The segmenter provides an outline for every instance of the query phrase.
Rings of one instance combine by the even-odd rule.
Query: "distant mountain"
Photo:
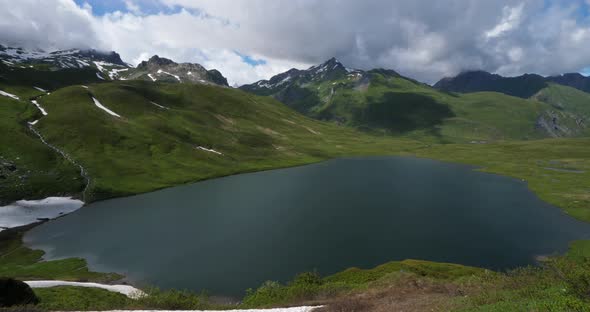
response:
[[[259,95],[268,95],[272,96],[296,110],[307,115],[321,119],[334,120],[344,123],[350,122],[352,116],[344,116],[351,112],[349,111],[339,113],[335,96],[342,91],[366,91],[371,81],[379,76],[404,78],[393,70],[378,69],[367,71],[347,68],[334,57],[319,65],[313,66],[306,70],[293,69],[275,76],[268,80],[262,80],[252,84],[240,86],[240,89]]]
[[[305,70],[293,69],[265,80],[240,87],[245,91],[273,97],[294,109],[313,118],[334,122],[372,131],[383,131],[416,137],[430,136],[444,142],[484,142],[496,140],[580,136],[590,133],[585,121],[590,117],[590,105],[582,104],[590,100],[590,95],[565,86],[560,86],[539,75],[524,75],[519,77],[507,78],[481,71],[466,72],[453,78],[444,79],[432,87],[401,75],[395,71],[387,69],[353,70],[347,68],[337,60],[333,58],[324,63]],[[459,94],[440,91],[450,91],[470,94]]]
[[[121,73],[129,69],[130,65],[122,61],[119,54],[115,52],[105,52],[94,50],[83,50],[77,49],[49,52],[41,50],[29,50],[21,48],[8,47],[0,45],[0,62],[9,67],[16,68],[27,68],[46,69],[50,71],[56,71],[68,69],[94,69],[96,78],[102,80],[113,80],[118,79]]]
[[[171,60],[154,56],[150,60],[140,63],[136,69],[124,62],[116,52],[105,52],[94,50],[85,50],[75,49],[60,51],[48,52],[40,50],[29,50],[21,48],[8,47],[0,45],[0,63],[9,67],[23,69],[27,68],[46,69],[53,72],[68,69],[93,69],[98,80],[127,80],[134,79],[177,83],[180,82],[187,83],[214,84],[228,87],[227,79],[217,70],[207,70],[199,64],[184,63],[180,64],[176,63]]]
[[[498,92],[523,98],[528,98],[534,95],[542,89],[547,87],[547,82],[544,77],[534,74],[527,74],[516,77],[503,77],[499,75],[483,71],[468,71],[451,78],[444,78],[435,84],[434,88],[441,90],[455,92],[466,93],[486,91]]]
[[[590,92],[590,78],[577,73],[571,73],[555,76],[545,77],[534,74],[527,74],[515,77],[505,77],[487,72],[483,71],[466,71],[454,77],[443,78],[433,86],[440,90],[453,92],[466,93],[488,91],[498,92],[523,98],[530,98],[549,85],[550,83],[554,83],[574,88],[586,92]]]
[[[119,54],[113,51],[109,52],[105,52],[94,50],[87,50],[73,49],[60,51],[48,52],[41,50],[28,50],[21,48],[7,47],[0,44],[0,60],[7,65],[15,65],[15,63],[26,64],[46,64],[52,67],[61,69],[66,68],[81,68],[91,66],[93,62],[103,63],[107,63],[114,66],[129,67],[129,65],[122,61]]]
[[[586,92],[590,92],[590,77],[586,77],[578,73],[569,73],[557,76],[552,76],[545,78],[549,81],[562,85],[567,86]]]
[[[319,83],[326,81],[336,80],[345,77],[348,73],[357,72],[345,68],[335,57],[322,64],[310,68],[305,70],[292,69],[286,72],[274,76],[269,80],[262,80],[252,84],[244,85],[240,88],[247,91],[259,94],[268,95],[274,95],[280,98],[289,99],[293,86],[300,86],[312,83]]]
[[[213,84],[224,86],[229,86],[226,78],[218,70],[208,70],[199,64],[189,63],[177,63],[169,59],[160,57],[156,55],[147,60],[140,63],[135,69],[131,69],[122,76],[123,79],[143,80],[168,82],[179,83],[190,83]]]

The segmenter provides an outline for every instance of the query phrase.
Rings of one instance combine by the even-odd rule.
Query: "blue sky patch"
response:
[[[267,61],[263,59],[255,59],[252,57],[248,55],[242,54],[236,51],[234,51],[236,54],[240,56],[243,62],[248,64],[254,67],[259,65],[263,65],[267,64]]]
[[[82,7],[86,2],[92,6],[92,13],[96,16],[102,16],[106,14],[118,11],[126,13],[130,11],[125,0],[74,0],[78,6]],[[180,6],[167,6],[156,0],[144,0],[140,1],[128,1],[137,6],[143,14],[149,15],[162,13],[165,14],[172,14],[180,12],[183,8]]]

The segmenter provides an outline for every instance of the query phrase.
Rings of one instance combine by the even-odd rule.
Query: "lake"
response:
[[[338,159],[306,166],[225,177],[134,196],[93,203],[65,217],[44,224],[26,233],[25,242],[31,247],[46,250],[48,259],[82,257],[88,259],[91,269],[125,274],[129,280],[140,285],[208,291],[213,295],[242,296],[247,288],[255,288],[266,280],[287,281],[300,272],[316,270],[324,276],[351,267],[370,268],[392,260],[417,259],[457,263],[502,270],[535,263],[535,256],[565,252],[570,241],[590,238],[590,225],[574,220],[559,209],[543,202],[529,191],[525,182],[506,177],[474,171],[472,167],[424,159],[397,157],[367,157]]]

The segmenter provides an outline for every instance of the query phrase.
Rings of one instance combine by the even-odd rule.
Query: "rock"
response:
[[[9,307],[23,305],[35,304],[39,303],[39,299],[38,299],[33,291],[26,283],[10,278],[0,278],[0,307]]]

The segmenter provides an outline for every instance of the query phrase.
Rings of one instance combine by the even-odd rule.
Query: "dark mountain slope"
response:
[[[499,75],[490,73],[483,71],[468,71],[460,74],[452,78],[444,78],[435,84],[434,88],[441,90],[455,92],[465,93],[489,91],[502,93],[523,98],[529,98],[547,86],[546,80],[541,76],[533,74],[527,74],[516,77],[503,77]]]

